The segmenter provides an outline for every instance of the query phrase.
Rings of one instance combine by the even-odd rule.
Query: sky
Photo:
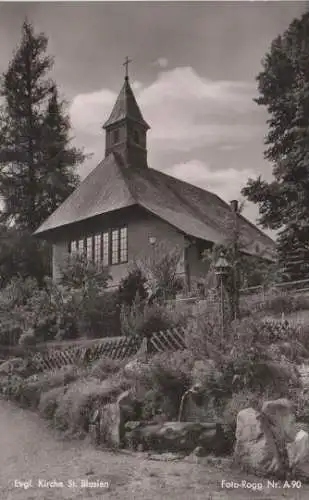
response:
[[[233,199],[241,199],[240,191],[249,177],[256,177],[261,174],[266,180],[271,180],[271,166],[263,158],[264,140],[267,129],[267,112],[252,101],[257,95],[256,76],[262,68],[261,62],[273,39],[285,30],[293,19],[304,13],[306,2],[287,2],[44,2],[0,3],[0,72],[4,72],[20,39],[21,26],[25,17],[32,22],[36,31],[45,33],[49,40],[48,51],[55,59],[52,75],[67,103],[75,144],[91,155],[78,171],[83,179],[104,156],[105,140],[102,124],[107,119],[122,85],[124,76],[123,61],[127,55],[132,59],[129,69],[130,80],[144,117],[151,127],[148,136],[148,152],[149,166],[214,192],[228,202]],[[258,215],[257,207],[247,202],[243,213],[255,223]]]

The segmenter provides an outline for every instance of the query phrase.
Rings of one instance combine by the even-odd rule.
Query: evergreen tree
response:
[[[46,113],[43,124],[42,133],[42,141],[41,146],[42,150],[41,169],[41,176],[40,185],[42,189],[42,196],[40,208],[40,213],[43,220],[55,210],[71,193],[76,187],[79,180],[74,168],[78,164],[84,160],[84,155],[74,147],[69,147],[70,140],[69,136],[70,126],[69,118],[64,112],[64,102],[59,101],[57,89],[54,85],[51,91]]]
[[[285,32],[274,40],[263,61],[263,71],[257,76],[258,88],[260,96],[256,101],[258,105],[265,106],[270,116],[268,120],[269,129],[266,142],[265,158],[271,163],[274,180],[269,183],[259,177],[255,180],[249,179],[246,187],[241,192],[249,200],[258,204],[260,215],[259,221],[263,227],[278,230],[278,252],[286,279],[301,279],[309,276],[309,247],[308,243],[309,225],[309,12],[298,19],[294,20]]]
[[[0,94],[4,100],[0,116],[0,195],[4,202],[4,209],[2,213],[2,222],[14,223],[17,227],[31,231],[35,230],[43,221],[70,193],[76,185],[77,179],[74,173],[74,167],[84,159],[82,153],[73,148],[68,148],[69,121],[62,114],[62,106],[59,102],[55,85],[47,76],[54,62],[46,53],[48,41],[44,34],[36,35],[31,24],[25,21],[22,28],[22,39],[7,70],[2,76]]]

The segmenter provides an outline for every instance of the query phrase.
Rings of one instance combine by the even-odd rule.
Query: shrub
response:
[[[75,435],[84,436],[88,429],[90,417],[95,408],[113,401],[122,391],[128,388],[128,383],[120,377],[112,377],[102,382],[92,379],[79,380],[69,386],[67,391],[63,396],[59,398],[59,403],[54,415],[55,426],[61,430],[67,431],[71,434]]]
[[[106,288],[111,277],[108,272],[108,268],[89,260],[83,255],[78,254],[70,256],[69,258],[62,267],[60,283],[69,289],[82,290],[85,296],[89,291],[97,290],[96,291],[102,290]]]
[[[98,294],[86,296],[83,301],[78,316],[78,327],[79,333],[83,335],[86,333],[87,337],[93,338],[117,336],[121,333],[120,314],[120,310],[117,303],[117,293],[109,291],[106,292]]]
[[[119,373],[124,366],[126,362],[112,359],[108,358],[102,358],[92,364],[89,370],[89,375],[93,377],[102,381],[106,379],[111,375]]]
[[[134,267],[129,273],[126,278],[121,281],[118,291],[118,297],[119,303],[128,306],[132,306],[137,296],[142,301],[146,299],[148,295],[145,286],[147,280],[140,269]]]
[[[172,353],[157,354],[149,361],[148,365],[143,368],[137,376],[136,384],[137,398],[143,402],[143,418],[148,419],[160,409],[169,419],[173,419],[177,418],[182,395],[191,386],[191,373],[194,361],[193,357],[189,351],[179,351]]]
[[[153,333],[183,326],[186,326],[188,319],[188,314],[175,308],[171,308],[155,303],[151,305],[144,305],[136,301],[131,308],[122,308],[121,315],[121,330],[124,335],[134,335],[149,336]]]

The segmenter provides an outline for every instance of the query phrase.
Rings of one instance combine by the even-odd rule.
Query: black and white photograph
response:
[[[0,500],[305,500],[309,498],[309,2],[290,1],[217,1],[200,1],[19,2],[0,1]]]

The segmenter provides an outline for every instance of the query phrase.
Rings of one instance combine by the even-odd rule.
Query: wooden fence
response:
[[[68,345],[62,345],[55,346],[46,344],[45,346],[38,346],[39,351],[31,356],[31,362],[38,371],[42,371],[60,368],[67,365],[82,363],[86,364],[104,357],[116,360],[122,360],[130,357],[136,354],[141,347],[142,339],[139,337],[118,337],[96,340],[95,342],[71,343]]]
[[[77,342],[50,344],[46,344],[37,346],[37,351],[30,357],[31,363],[38,372],[60,368],[67,365],[92,362],[101,358],[107,358],[115,360],[123,360],[131,357],[143,350],[145,354],[153,354],[170,350],[181,350],[186,348],[185,336],[186,334],[185,329],[176,329],[176,328],[155,333],[143,342],[142,338],[137,336],[117,337],[92,341]]]

